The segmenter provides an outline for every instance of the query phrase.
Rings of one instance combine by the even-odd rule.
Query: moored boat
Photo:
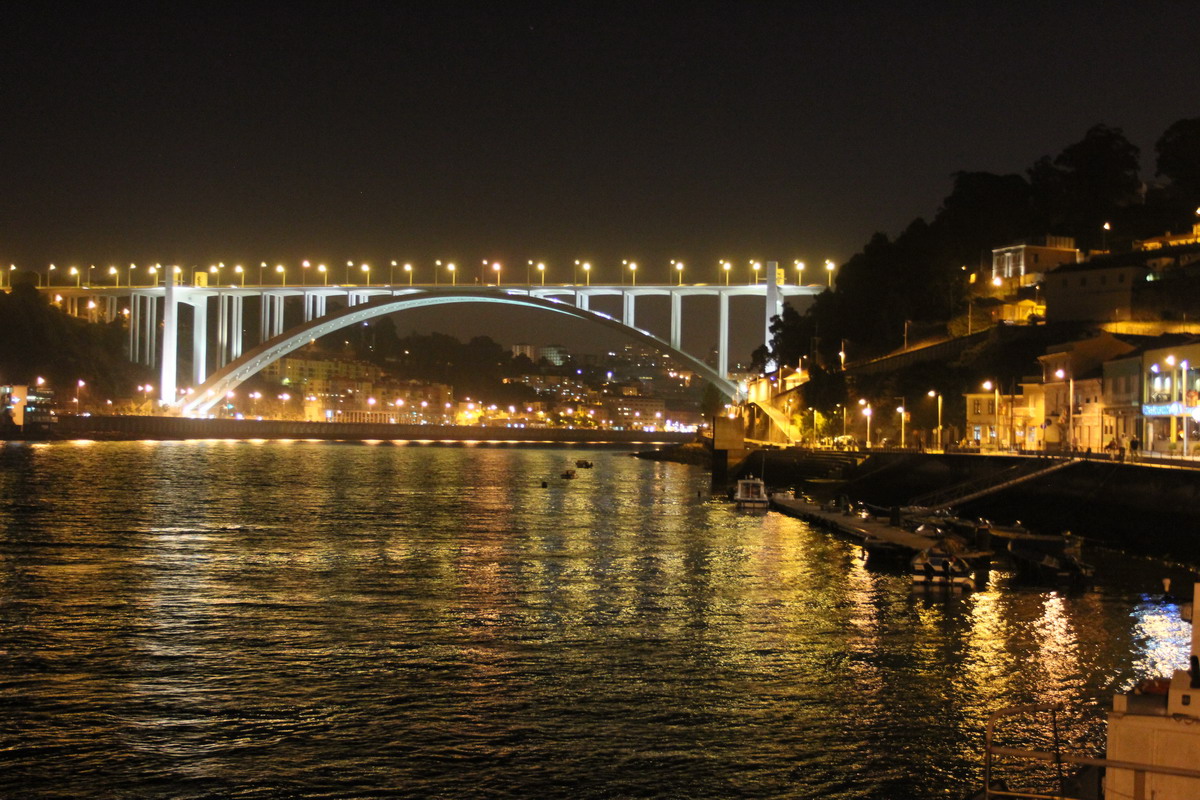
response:
[[[734,496],[735,503],[739,508],[756,509],[766,509],[770,500],[766,491],[765,483],[760,478],[746,478],[737,481]]]

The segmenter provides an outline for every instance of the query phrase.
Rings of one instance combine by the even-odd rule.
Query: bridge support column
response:
[[[207,298],[203,296],[197,296],[188,301],[193,309],[193,339],[192,343],[193,383],[197,387],[206,380],[207,374]]]
[[[627,327],[636,328],[635,321],[636,317],[635,302],[636,298],[631,292],[623,292],[622,296],[623,302],[623,312],[622,321]]]
[[[773,318],[782,315],[782,303],[778,287],[778,263],[773,261],[767,262],[764,343],[768,349],[771,347],[772,341],[771,327]],[[765,366],[767,373],[776,369],[780,366],[772,360],[768,360]]]
[[[160,399],[163,404],[173,404],[177,398],[177,349],[178,327],[178,299],[173,275],[167,274],[165,287],[163,319],[164,323],[163,334],[163,344],[160,377]]]
[[[216,367],[221,369],[228,361],[228,345],[229,341],[228,326],[229,298],[226,294],[220,294],[217,301],[217,344]]]
[[[729,349],[729,295],[722,292],[719,296],[718,353],[718,363],[717,368],[719,375],[723,378],[727,378],[729,373],[728,355]]]
[[[141,362],[140,353],[140,337],[141,309],[140,296],[135,293],[130,294],[129,343],[129,360],[135,364]]]
[[[284,308],[286,297],[281,294],[272,297],[272,305],[274,306],[272,314],[272,337],[282,335],[284,328]]]
[[[268,293],[264,292],[259,295],[260,303],[260,315],[259,338],[259,343],[265,342],[269,339],[271,303],[271,297]]]
[[[304,297],[303,316],[303,321],[306,323],[310,321],[315,317],[316,295],[305,291]]]
[[[677,350],[681,350],[682,308],[682,296],[677,292],[672,292],[670,296],[670,344],[673,349]]]
[[[575,294],[575,303],[576,307],[585,310],[589,310],[590,295],[576,291]]]
[[[230,360],[235,360],[241,357],[243,350],[244,313],[244,298],[240,296],[231,296],[230,319],[231,326],[230,333]]]
[[[105,297],[105,310],[104,315],[105,321],[111,323],[118,315],[118,298],[114,296]]]

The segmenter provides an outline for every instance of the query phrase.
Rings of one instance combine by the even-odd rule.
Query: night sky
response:
[[[527,258],[550,263],[551,280],[568,280],[574,258],[593,260],[599,276],[616,280],[622,257],[640,261],[639,280],[666,279],[671,257],[686,261],[689,280],[718,280],[718,259],[846,260],[878,229],[895,235],[913,217],[934,215],[957,170],[1016,172],[1078,140],[1097,121],[1119,127],[1142,149],[1143,178],[1153,178],[1153,143],[1172,121],[1200,114],[1200,9],[1192,2],[1046,3],[549,3],[253,3],[197,4],[5,4],[0,14],[0,158],[0,260],[19,264],[277,262],[413,261],[423,271],[437,258],[470,265],[498,258],[520,275]]]

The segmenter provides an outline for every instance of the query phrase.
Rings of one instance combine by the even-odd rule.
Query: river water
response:
[[[1155,595],[1163,566],[1101,554],[1098,587],[1078,594],[994,584],[968,596],[916,595],[904,573],[866,566],[848,543],[780,514],[745,514],[707,496],[708,474],[693,467],[637,460],[618,449],[305,442],[134,442],[0,445],[0,795],[7,797],[243,797],[620,798],[667,797],[958,798],[979,782],[984,724],[989,712],[1013,703],[1063,701],[1060,736],[1086,749],[1104,741],[1100,707],[1114,690],[1185,665],[1189,630],[1177,607]],[[580,456],[597,464],[570,482],[558,476]],[[1009,743],[1039,741],[1041,727],[1016,725]]]

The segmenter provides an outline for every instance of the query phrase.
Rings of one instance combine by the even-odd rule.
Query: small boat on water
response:
[[[974,589],[976,585],[975,571],[968,559],[960,557],[942,544],[942,543],[918,552],[911,560],[913,586],[959,589]]]
[[[561,474],[562,479],[574,479],[577,473],[575,469],[565,469]]]
[[[758,478],[746,478],[737,481],[734,496],[734,501],[738,508],[751,509],[764,509],[768,507],[769,500],[764,482]]]
[[[1048,535],[1036,534],[1020,526],[989,525],[986,533],[994,545],[1001,544],[1011,557],[1019,574],[1034,580],[1063,583],[1084,582],[1094,576],[1094,568],[1082,561],[1082,541],[1068,533]]]
[[[578,459],[575,463],[575,467],[582,469],[590,469],[594,466],[593,462],[585,459]]]

